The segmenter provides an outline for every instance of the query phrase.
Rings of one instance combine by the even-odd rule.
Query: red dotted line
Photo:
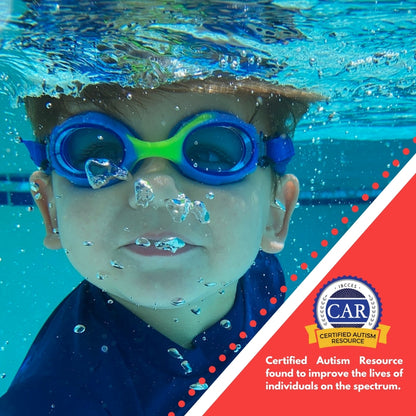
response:
[[[208,367],[208,373],[214,374],[217,370],[214,364]],[[343,216],[341,219],[341,223],[345,225],[351,222],[347,216]],[[227,356],[221,353],[218,357],[218,361],[223,362],[227,361]],[[313,259],[317,259],[319,255],[318,251],[312,251],[309,256]],[[236,343],[229,343],[229,351],[236,351],[237,347]],[[178,408],[184,408],[186,404],[185,400],[179,400],[177,404]],[[399,159],[393,159],[392,165],[397,168],[401,165]],[[330,233],[334,236],[338,236],[339,232],[338,228],[332,228]],[[263,316],[267,315],[267,311],[264,307],[259,310],[259,315]],[[308,264],[304,261],[299,267],[303,270],[308,270]],[[243,330],[239,335],[240,339],[245,339],[249,336]],[[357,213],[360,208],[356,205],[352,205],[351,210],[353,213]],[[189,389],[187,394],[191,397],[195,396],[196,392],[194,389]],[[364,193],[361,198],[363,202],[369,201],[369,195]],[[328,240],[324,239],[321,242],[321,246],[325,248],[329,245]],[[256,327],[258,323],[255,319],[249,322],[250,327]],[[371,187],[375,190],[379,189],[380,186],[378,182],[374,182]],[[383,171],[382,177],[386,179],[391,175],[388,171]],[[275,297],[270,297],[270,304],[277,304],[277,298]],[[295,281],[299,278],[295,273],[290,276],[291,281]],[[197,382],[202,385],[206,383],[205,378],[201,377]],[[287,293],[287,286],[281,286],[280,291],[282,293]],[[402,151],[405,156],[410,155],[410,150],[406,148]],[[175,416],[175,412],[171,411],[166,416]],[[416,144],[416,136],[412,141]]]
[[[177,404],[178,407],[181,408],[185,407],[186,403],[185,400],[179,400]],[[195,396],[196,392],[194,389],[189,389],[188,391],[188,395],[191,397]],[[201,377],[200,379],[199,377],[198,383],[202,385],[206,383],[206,382],[205,378]],[[175,413],[172,411],[170,411],[167,416],[175,416]]]

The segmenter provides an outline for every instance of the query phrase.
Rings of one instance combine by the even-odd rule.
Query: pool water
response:
[[[288,296],[381,191],[408,159],[406,149],[414,152],[415,121],[416,5],[415,1],[284,1],[212,2],[212,8],[207,7],[204,31],[194,33],[196,22],[195,2],[183,2],[191,10],[176,31],[176,48],[187,38],[190,46],[182,68],[183,74],[193,69],[195,57],[204,54],[204,61],[198,70],[208,72],[219,68],[240,75],[250,74],[312,90],[329,98],[313,106],[299,124],[294,140],[297,155],[290,169],[299,178],[301,186],[300,203],[293,216],[289,238],[280,258],[286,273]],[[120,47],[113,52],[114,39],[102,37],[112,46],[105,50],[106,58],[92,54],[77,63],[77,53],[63,57],[60,65],[54,61],[54,72],[49,79],[44,67],[33,61],[25,68],[24,59],[42,56],[31,42],[15,43],[10,40],[17,33],[30,29],[22,25],[12,26],[27,6],[21,1],[3,1],[0,16],[0,106],[2,110],[0,152],[0,218],[2,234],[0,245],[0,395],[5,392],[37,332],[54,308],[81,279],[73,270],[62,251],[56,252],[42,248],[43,227],[39,213],[31,201],[27,179],[33,167],[24,148],[16,139],[32,137],[30,124],[18,97],[27,89],[35,93],[41,82],[31,86],[35,79],[47,79],[44,90],[57,92],[55,80],[60,79],[60,87],[67,91],[73,87],[67,72],[68,86],[62,76],[69,64],[83,82],[94,82],[94,71],[100,70],[127,84],[138,80],[126,77],[124,70],[117,74],[109,59],[124,59],[127,68],[135,54],[130,51],[121,56]],[[154,11],[152,27],[162,50],[167,46],[163,37],[183,10],[171,9],[176,2],[164,2],[169,5],[169,20],[157,25],[158,13]],[[240,20],[225,16],[223,26],[215,20],[215,7],[230,8],[234,3]],[[62,13],[76,13],[80,24],[85,21],[69,6],[74,2],[55,2],[55,14],[49,19],[60,21]],[[52,49],[47,55],[52,62],[59,55],[58,44],[61,36],[58,32],[47,40]],[[134,19],[133,3],[120,1],[118,5],[128,12],[124,17]],[[174,61],[164,75],[169,80],[183,75],[174,71]],[[276,9],[280,18],[270,27],[262,23],[261,18],[270,23]],[[128,40],[130,35],[126,22],[119,22],[119,26]],[[37,34],[47,26],[38,24],[31,27]],[[77,46],[89,48],[88,35]],[[252,56],[265,67],[251,63],[247,56]],[[186,37],[180,30],[190,30],[194,37]],[[219,51],[212,46],[215,41],[222,45]],[[152,84],[162,80],[151,76]],[[210,30],[216,33],[210,39],[207,34]],[[241,46],[242,40],[246,41],[244,54]],[[252,16],[249,8],[257,8]],[[150,74],[155,68],[145,68]],[[30,15],[32,26],[35,15]],[[148,42],[156,42],[150,36]]]

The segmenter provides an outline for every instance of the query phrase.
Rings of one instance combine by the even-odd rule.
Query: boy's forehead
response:
[[[219,92],[209,93],[205,91],[196,91],[154,90],[132,89],[120,91],[117,87],[111,90],[104,96],[99,95],[67,100],[64,105],[67,112],[71,114],[87,110],[102,110],[102,111],[118,113],[131,111],[135,113],[144,113],[150,110],[160,112],[179,112],[182,110],[197,109],[214,110],[223,107],[234,107],[235,111],[241,111],[247,108],[252,109],[253,105],[256,105],[256,97],[243,92],[236,91],[233,95],[228,92]],[[228,108],[231,112],[233,108]]]
[[[116,87],[109,96],[102,97],[98,95],[86,98],[61,97],[43,105],[44,120],[39,120],[38,124],[44,129],[43,136],[48,135],[55,126],[62,123],[66,119],[74,115],[87,112],[102,112],[123,122],[138,133],[147,135],[146,130],[151,131],[147,128],[149,124],[162,126],[166,131],[161,133],[166,134],[184,119],[200,112],[209,111],[219,111],[232,113],[244,120],[249,121],[254,113],[256,106],[256,99],[245,94],[227,94],[198,92],[144,91],[140,89],[120,92]]]
[[[103,100],[75,100],[68,103],[66,107],[67,112],[66,117],[77,114],[90,111],[98,111],[103,112],[123,122],[131,128],[141,137],[148,139],[157,139],[166,138],[168,134],[184,120],[196,114],[207,111],[216,111],[232,113],[244,121],[249,122],[256,111],[256,97],[241,93],[232,94],[224,93],[213,93],[185,91],[181,92],[173,91],[159,91],[153,90],[147,91],[139,90],[130,90],[125,94],[120,95],[114,94],[112,98]],[[258,127],[264,129],[264,122],[263,125]]]

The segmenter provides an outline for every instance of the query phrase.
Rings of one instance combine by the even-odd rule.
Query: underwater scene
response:
[[[287,298],[394,177],[415,150],[416,88],[416,2],[384,0],[314,0],[208,1],[58,0],[1,0],[0,5],[0,107],[1,111],[0,166],[0,396],[6,392],[40,329],[57,306],[83,280],[68,249],[44,247],[45,221],[33,198],[40,188],[28,179],[36,167],[22,141],[35,141],[32,127],[42,130],[45,126],[33,125],[27,111],[29,97],[46,96],[39,118],[47,120],[62,96],[68,97],[68,108],[79,100],[88,101],[82,94],[86,87],[106,84],[119,86],[127,103],[136,90],[151,91],[191,80],[202,83],[208,79],[230,77],[238,82],[253,78],[273,85],[290,86],[290,90],[277,89],[275,94],[297,100],[291,86],[299,90],[309,109],[298,120],[295,116],[284,121],[293,142],[294,155],[285,170],[299,179],[299,198],[293,209],[283,250],[276,255],[283,269],[285,282],[280,287],[280,295]],[[240,189],[233,200],[222,199],[222,188],[240,186],[233,184],[220,184],[186,168],[184,176],[204,183],[204,194],[190,199],[184,194],[167,195],[163,200],[170,215],[169,223],[197,222],[199,227],[210,227],[217,214],[213,202],[231,204],[245,194]],[[93,223],[92,214],[113,205],[113,199],[100,198],[88,217],[91,201],[86,192],[107,192],[110,188],[127,187],[130,171],[122,166],[110,166],[97,157],[87,161],[90,188],[77,191],[77,206]],[[251,232],[256,235],[257,220],[245,212],[245,206],[236,202],[234,214],[248,231],[225,229],[227,249],[240,251],[242,257],[251,250],[252,243],[243,238]],[[170,254],[187,250],[187,238],[143,235],[134,243],[144,249],[151,245]],[[136,208],[150,210],[160,197],[139,177],[134,183]],[[267,98],[253,89],[236,101],[253,100],[257,109],[267,108]],[[185,96],[190,101],[170,102],[189,117],[191,108],[200,108],[193,95]],[[109,272],[100,269],[91,282],[106,291]],[[157,99],[151,118],[143,119],[151,132],[153,120],[167,111]],[[221,252],[214,270],[236,266]],[[204,320],[204,306],[190,304],[193,314]],[[86,235],[80,250],[89,250],[94,244]],[[179,307],[186,303],[180,293],[170,303]],[[209,290],[218,283],[205,279],[204,286]],[[125,267],[112,258],[112,270]],[[86,329],[67,327],[61,331],[82,332]],[[113,180],[120,180],[120,185],[106,187]],[[103,221],[101,227],[108,227],[112,223]],[[185,373],[193,372],[184,364]]]

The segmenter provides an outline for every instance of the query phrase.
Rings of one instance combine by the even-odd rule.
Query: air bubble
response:
[[[85,246],[93,246],[94,244],[94,242],[90,241],[84,241],[83,244]]]
[[[196,315],[200,315],[201,311],[201,309],[199,308],[192,308],[191,311],[193,313]]]
[[[221,327],[222,327],[228,330],[231,330],[232,326],[230,321],[225,319],[221,320],[220,323]]]
[[[174,306],[180,306],[186,303],[186,301],[182,298],[179,297],[171,300],[171,304]]]
[[[160,250],[171,251],[169,252],[175,253],[179,249],[185,247],[186,243],[179,238],[175,237],[169,237],[158,241],[154,242],[155,247]]]
[[[149,247],[151,244],[151,243],[147,238],[143,237],[140,237],[136,239],[135,244],[139,246],[145,247]]]
[[[209,192],[206,194],[206,198],[210,200],[213,200],[215,196],[214,192]]]
[[[227,55],[224,55],[220,56],[219,62],[219,66],[222,68],[224,68],[228,65],[228,61],[229,57]]]
[[[192,372],[192,368],[187,360],[181,362],[181,366],[184,370],[185,374],[190,374]]]
[[[101,350],[103,353],[107,353],[108,351],[108,346],[107,345],[103,345],[101,348]]]
[[[74,328],[74,330],[73,328],[74,333],[81,334],[85,332],[86,331],[86,327],[85,326],[81,324],[77,324]]]
[[[191,211],[192,213],[199,222],[203,224],[206,224],[210,222],[210,215],[207,209],[205,204],[201,201],[194,201],[192,205]]]
[[[213,287],[217,285],[217,283],[215,282],[208,282],[203,284],[205,285],[203,286],[209,287]]]
[[[236,70],[238,69],[240,65],[240,61],[239,58],[233,58],[230,65],[232,69]]]
[[[192,384],[188,387],[193,390],[200,391],[208,389],[208,385],[209,384],[205,383],[200,384],[202,383],[197,382],[197,383]]]
[[[242,348],[241,344],[236,344],[236,346],[234,350],[234,353],[238,353],[241,349]]]
[[[99,280],[103,280],[107,278],[109,276],[100,272],[97,272],[96,274],[96,278]]]
[[[178,359],[182,360],[183,358],[183,357],[176,348],[170,348],[166,351],[170,354],[169,355],[176,359]]]
[[[149,206],[149,204],[153,201],[154,197],[154,194],[152,189],[149,183],[146,181],[142,179],[138,179],[134,184],[135,196],[135,203],[137,206],[141,206],[145,208]]]
[[[177,198],[169,199],[165,200],[165,205],[173,220],[175,222],[179,223],[184,221],[188,215],[190,211],[192,204],[190,199],[183,194],[179,194]]]
[[[112,267],[119,269],[124,269],[124,266],[120,264],[116,261],[115,260],[111,260],[110,264],[111,264]]]
[[[285,206],[280,200],[276,199],[275,200],[275,204],[282,212],[286,212],[286,208]]]
[[[39,192],[40,187],[39,186],[36,182],[31,182],[30,185],[30,189],[31,191],[36,193]]]
[[[128,93],[126,96],[127,100],[132,100],[133,96],[131,93]]]
[[[53,106],[51,102],[47,102],[45,106],[47,109],[51,109]]]
[[[128,172],[126,168],[120,167],[116,165],[108,159],[89,159],[85,165],[85,170],[89,184],[94,189],[98,189],[108,184],[112,179],[123,180],[128,180]]]

